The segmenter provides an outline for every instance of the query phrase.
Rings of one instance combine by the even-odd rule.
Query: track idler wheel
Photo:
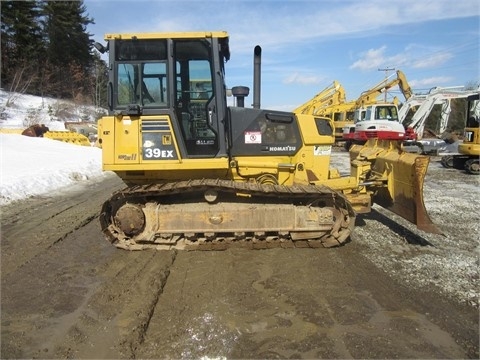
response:
[[[136,235],[140,233],[144,230],[145,224],[145,215],[141,208],[137,205],[126,203],[118,209],[114,217],[115,224],[124,234],[131,237]]]
[[[453,168],[454,164],[453,160],[453,156],[449,155],[446,155],[441,158],[441,163],[443,167],[448,168]]]
[[[471,159],[465,162],[465,169],[469,174],[478,175],[480,174],[480,163],[478,159]]]

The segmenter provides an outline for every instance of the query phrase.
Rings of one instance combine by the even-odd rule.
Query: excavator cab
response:
[[[366,106],[364,114],[361,114],[363,118],[357,120],[355,125],[354,140],[360,143],[365,142],[371,138],[375,138],[383,140],[404,140],[405,130],[402,124],[399,123],[398,114],[398,107],[394,104],[386,103],[384,104],[375,104]]]
[[[480,175],[480,92],[467,97],[467,111],[463,142],[458,145],[458,154],[443,156],[441,162],[444,167],[449,168],[453,168],[465,170],[469,174],[476,175]]]

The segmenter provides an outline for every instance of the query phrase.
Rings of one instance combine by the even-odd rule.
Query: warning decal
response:
[[[258,132],[246,132],[244,133],[245,137],[245,144],[261,144],[262,142],[262,134],[259,130]]]
[[[314,146],[314,156],[318,156],[329,155],[331,154],[331,146],[323,145],[318,145]]]

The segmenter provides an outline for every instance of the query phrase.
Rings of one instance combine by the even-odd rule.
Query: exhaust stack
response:
[[[260,104],[261,94],[260,96],[261,88],[261,54],[262,50],[260,46],[258,44],[254,49],[254,77],[253,82],[254,80],[253,89],[253,98],[254,96],[253,108],[258,109],[260,109]]]

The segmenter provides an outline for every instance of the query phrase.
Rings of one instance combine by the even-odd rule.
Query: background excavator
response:
[[[339,82],[335,80],[332,84],[328,86],[317,94],[311,99],[305,103],[294,109],[293,112],[297,114],[313,115],[317,115],[325,109],[334,105],[345,103],[345,91],[343,87]]]
[[[431,89],[428,94],[422,95],[414,95],[403,104],[399,111],[399,121],[403,126],[405,130],[405,135],[404,146],[417,146],[422,153],[435,155],[447,146],[447,141],[441,137],[446,137],[447,127],[451,110],[451,104],[452,100],[466,98],[474,94],[480,90],[469,90],[460,85],[454,87],[436,87]],[[431,129],[425,129],[427,121],[435,106],[441,106],[441,113],[435,121],[435,127]],[[412,112],[414,114],[410,117],[406,116]],[[448,142],[452,142],[456,139],[452,140],[447,138]]]
[[[356,142],[363,143],[370,138],[376,138],[384,140],[401,140],[404,146],[413,147],[417,148],[419,152],[427,154],[436,154],[442,147],[446,148],[447,143],[439,137],[446,131],[449,117],[451,110],[451,100],[465,98],[475,93],[473,90],[467,90],[460,86],[446,88],[436,87],[431,89],[428,94],[420,95],[417,94],[409,95],[406,101],[398,111],[397,104],[377,104],[366,106],[366,114],[363,121],[357,122],[355,126],[354,138]],[[424,135],[426,122],[434,107],[439,105],[441,106],[441,114],[437,122],[435,130],[428,129],[429,138],[424,139]],[[435,136],[432,140],[432,134]],[[406,116],[412,114],[412,116]]]
[[[467,97],[467,107],[466,122],[464,132],[464,138],[462,143],[458,147],[458,154],[447,155],[443,156],[441,162],[444,167],[449,168],[464,169],[468,174],[480,175],[480,91]]]
[[[335,139],[337,143],[343,141],[343,128],[353,124],[354,104],[354,102],[346,102],[346,97],[344,87],[336,80],[330,85],[317,94],[311,99],[293,110],[294,114],[314,115],[327,117],[333,120],[335,129]]]
[[[108,114],[98,122],[98,132],[104,170],[113,171],[127,184],[126,188],[113,194],[102,206],[100,217],[101,228],[110,242],[119,248],[137,250],[149,248],[168,249],[218,250],[234,246],[253,248],[288,247],[332,247],[345,243],[354,229],[356,214],[369,212],[373,201],[410,221],[424,231],[439,232],[427,214],[423,201],[423,184],[429,161],[428,157],[402,152],[395,142],[370,141],[364,146],[352,146],[349,176],[343,176],[329,164],[335,136],[332,118],[313,115],[260,109],[260,84],[261,48],[257,45],[254,50],[254,108],[244,108],[244,99],[249,93],[248,87],[236,86],[231,89],[238,106],[227,106],[224,64],[230,59],[229,37],[226,32],[204,32],[106,34],[107,45],[94,44],[100,52],[109,51]],[[199,90],[196,85],[200,82],[208,85]]]
[[[398,100],[396,96],[392,102],[387,102],[387,91],[397,85],[407,101],[413,94],[413,93],[404,73],[398,69],[396,72],[396,78],[391,79],[387,78],[371,88],[363,92],[356,101],[355,106],[354,124],[343,129],[343,137],[346,142],[346,148],[348,149],[352,143],[364,143],[370,138],[379,138],[387,140],[403,140],[403,134],[405,130],[398,122]],[[382,95],[384,99],[378,99]]]
[[[356,100],[346,101],[345,91],[343,87],[336,79],[331,86],[327,87],[308,101],[293,110],[294,113],[315,115],[329,117],[334,121],[335,131],[335,138],[337,143],[346,142],[347,150],[354,141],[355,125],[355,119],[365,120],[366,107],[370,105],[386,103],[386,100],[379,100],[379,95],[385,95],[388,90],[398,85],[407,100],[413,94],[403,72],[399,70],[396,73],[396,78],[391,80],[387,79],[367,90],[363,92]],[[393,103],[397,104],[399,100],[395,98]]]

